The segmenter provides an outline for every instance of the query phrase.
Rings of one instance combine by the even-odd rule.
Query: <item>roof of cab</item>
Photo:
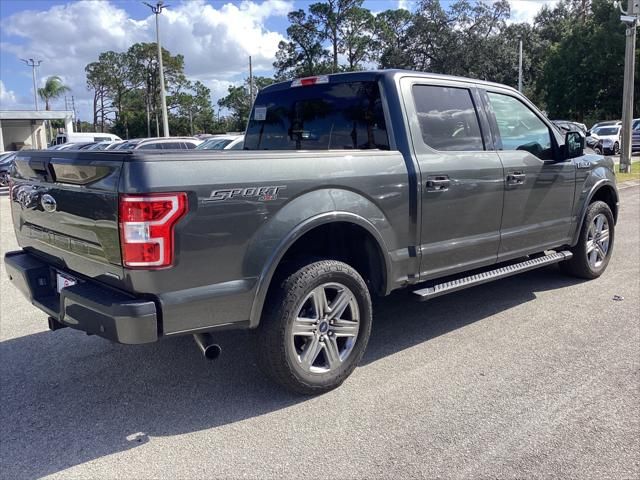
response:
[[[512,87],[502,84],[476,79],[464,77],[432,73],[411,70],[391,69],[385,70],[375,70],[352,72],[346,72],[321,75],[316,75],[315,77],[329,76],[330,81],[346,82],[349,81],[374,81],[382,77],[393,78],[408,76],[425,78],[429,79],[446,80],[471,83],[481,85],[505,88],[515,91],[518,91]],[[260,91],[263,92],[274,90],[282,90],[290,88],[294,79],[269,85]],[[292,87],[295,88],[305,88],[303,87]]]

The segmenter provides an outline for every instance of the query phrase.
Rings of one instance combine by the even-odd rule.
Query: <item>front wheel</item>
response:
[[[599,277],[605,270],[609,262],[613,249],[615,228],[613,215],[608,205],[600,200],[589,205],[585,217],[578,242],[572,249],[573,256],[570,260],[559,263],[560,267],[565,273],[582,278],[591,279]]]
[[[319,394],[338,387],[353,371],[363,356],[370,335],[372,319],[370,294],[364,280],[353,268],[341,261],[325,260],[308,264],[289,275],[272,290],[258,332],[257,352],[259,365],[268,376],[288,389],[301,394]]]

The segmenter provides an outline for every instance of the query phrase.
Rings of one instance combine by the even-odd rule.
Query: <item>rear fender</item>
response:
[[[259,323],[268,289],[277,267],[289,248],[306,233],[321,225],[336,222],[347,222],[360,226],[370,233],[375,240],[383,257],[385,268],[385,291],[388,292],[391,275],[391,265],[389,253],[397,248],[395,234],[389,222],[382,211],[370,200],[354,192],[341,189],[320,189],[305,194],[291,201],[258,230],[249,245],[243,265],[245,276],[258,278],[250,319],[250,327],[256,327]]]

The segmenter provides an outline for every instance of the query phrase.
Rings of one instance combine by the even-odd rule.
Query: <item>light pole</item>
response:
[[[35,110],[38,111],[39,109],[37,97],[36,74],[36,68],[39,67],[42,62],[41,60],[37,60],[37,61],[31,58],[29,59],[21,59],[26,65],[32,67],[32,72],[33,88],[34,96]]]
[[[620,9],[623,14],[621,17],[621,21],[626,24],[625,62],[624,73],[622,117],[622,144],[619,169],[620,173],[630,173],[631,169],[632,137],[633,103],[635,57],[636,32],[640,10],[640,2],[637,0],[628,0],[627,11],[625,12],[619,2],[614,2]]]
[[[518,91],[522,93],[522,77],[523,55],[523,46],[522,37],[518,35],[519,45],[519,58],[518,79]]]
[[[156,40],[158,51],[158,58],[160,82],[160,90],[162,113],[164,137],[170,137],[169,130],[167,110],[165,90],[164,74],[163,69],[162,52],[160,40],[159,25],[159,16],[162,12],[163,8],[168,8],[164,4],[163,0],[158,0],[156,5],[152,5],[148,3],[144,2],[144,4],[151,8],[152,12],[155,14],[156,28]]]

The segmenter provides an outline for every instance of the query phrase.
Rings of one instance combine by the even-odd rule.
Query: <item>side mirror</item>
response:
[[[582,156],[584,152],[584,139],[582,135],[578,132],[568,132],[565,136],[565,159],[569,159],[577,157]]]

